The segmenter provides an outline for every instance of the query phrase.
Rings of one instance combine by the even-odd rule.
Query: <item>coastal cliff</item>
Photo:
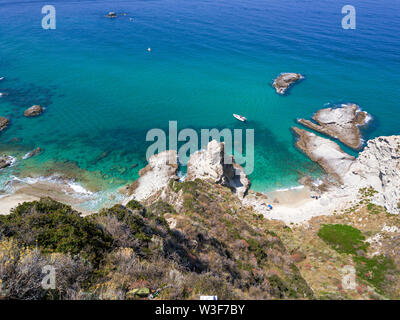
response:
[[[400,234],[400,215],[388,215],[386,209],[391,210],[398,195],[400,137],[382,137],[369,141],[357,160],[347,155],[334,142],[299,129],[294,129],[299,135],[299,147],[343,180],[340,186],[334,184],[319,200],[310,200],[291,211],[278,203],[271,212],[265,205],[269,200],[269,196],[247,191],[250,182],[236,163],[224,163],[224,145],[215,141],[210,142],[206,149],[195,153],[189,161],[188,175],[185,181],[179,181],[176,151],[166,151],[151,157],[147,166],[141,170],[139,179],[131,185],[124,205],[116,205],[84,217],[76,210],[48,198],[19,205],[8,215],[0,217],[0,233],[4,235],[0,242],[0,265],[10,257],[20,257],[9,262],[0,275],[6,282],[0,297],[17,299],[197,299],[202,294],[216,295],[221,299],[375,299],[397,298],[400,288],[399,260]],[[38,269],[51,262],[56,264],[64,276],[58,291],[42,291]],[[353,290],[342,288],[343,265],[353,267],[358,276]],[[28,292],[24,283],[17,282],[22,265],[32,280]],[[308,223],[283,223],[287,217],[305,219]],[[349,206],[340,207],[339,203],[346,205],[344,199],[351,200]],[[232,181],[241,181],[242,186],[232,185]],[[325,159],[323,153],[335,154]]]
[[[400,184],[400,136],[380,137],[368,141],[366,146],[356,159],[343,151],[338,144],[328,139],[320,137],[310,132],[294,127],[293,130],[298,138],[296,145],[312,160],[318,163],[327,173],[335,178],[340,184],[340,191],[333,189],[332,193],[346,193],[349,195],[357,195],[360,188],[371,188],[375,190],[374,195],[371,200],[374,204],[382,206],[390,213],[395,214],[400,213],[400,194],[399,190]]]
[[[205,150],[200,150],[191,155],[188,162],[186,181],[203,180],[229,187],[242,200],[250,186],[250,182],[241,166],[235,163],[233,157],[225,154],[224,143],[217,142],[216,140],[212,140],[207,146]],[[151,157],[147,166],[139,172],[139,179],[128,187],[128,196],[124,203],[125,204],[131,200],[145,201],[151,199],[156,196],[166,188],[171,180],[179,180],[178,174],[177,156],[176,151],[165,151]]]

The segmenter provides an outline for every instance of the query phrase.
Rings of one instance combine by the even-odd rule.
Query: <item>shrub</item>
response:
[[[71,208],[70,206],[59,203],[49,198],[45,198],[38,201],[30,202],[26,202],[18,206],[11,211],[10,215],[0,217],[0,232],[9,237],[13,237],[23,244],[30,246],[38,245],[44,253],[58,252],[65,253],[70,253],[73,255],[81,255],[95,264],[99,263],[104,253],[111,248],[112,238],[106,234],[94,223],[87,218],[81,217],[79,213]]]
[[[47,255],[42,254],[40,250],[22,246],[15,240],[5,238],[0,243],[0,277],[1,289],[0,296],[7,299],[23,299],[27,300],[50,299],[68,299],[79,298],[83,296],[82,285],[88,283],[91,272],[91,266],[86,262],[78,258],[72,258],[71,256],[58,253]],[[44,276],[42,272],[43,268],[48,265],[54,267],[55,271],[56,289],[43,290],[42,283]]]
[[[127,208],[134,210],[142,210],[144,209],[143,205],[139,202],[135,200],[130,200],[126,205]]]
[[[147,242],[151,240],[151,231],[147,226],[142,216],[135,214],[128,210],[122,205],[116,205],[111,208],[107,209],[102,209],[98,214],[92,215],[91,219],[96,219],[96,217],[115,217],[118,221],[123,223],[127,226],[128,230],[127,231],[131,233],[134,238],[142,241]]]
[[[394,263],[391,259],[381,255],[379,256],[375,256],[371,258],[363,257],[355,257],[353,258],[356,264],[356,268],[357,276],[365,280],[371,284],[377,289],[379,293],[385,293],[385,285],[388,284],[386,280],[386,275],[394,271],[395,267]]]
[[[318,236],[328,244],[332,246],[335,250],[341,253],[355,254],[359,250],[366,250],[369,244],[364,242],[365,238],[362,234],[361,231],[348,225],[336,224],[325,224],[319,229]]]

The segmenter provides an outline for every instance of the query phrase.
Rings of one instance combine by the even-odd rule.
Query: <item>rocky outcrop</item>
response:
[[[337,181],[342,182],[342,177],[348,172],[350,167],[356,159],[342,150],[338,144],[328,139],[320,137],[315,134],[299,128],[294,127],[292,128],[298,139],[296,142],[296,146],[301,150],[313,161],[319,164],[326,172],[334,177]]]
[[[372,196],[372,203],[385,207],[389,213],[396,214],[400,214],[400,136],[380,137],[368,141],[366,147],[359,155],[357,159],[347,154],[334,142],[328,139],[320,137],[308,131],[297,128],[293,129],[298,138],[296,145],[312,160],[316,162],[330,175],[342,184],[339,189],[330,192],[338,194],[338,193],[350,195],[358,195],[360,188],[373,189]]]
[[[33,105],[33,106],[24,111],[24,116],[27,117],[34,117],[39,115],[43,112],[44,108],[39,105]]]
[[[0,132],[6,129],[9,124],[9,120],[7,118],[1,117],[0,118]]]
[[[207,149],[198,151],[191,155],[187,165],[187,180],[193,180],[197,179],[206,180],[229,187],[237,194],[239,198],[243,199],[250,186],[250,182],[241,166],[235,163],[233,157],[230,155],[225,155],[224,143],[220,143],[215,140],[213,140],[207,144]]]
[[[372,187],[376,192],[372,198],[372,202],[378,205],[384,206],[389,213],[400,214],[400,136],[389,136],[387,137],[379,137],[368,141],[366,147],[359,155],[357,159],[351,166],[349,170],[343,177],[344,184],[355,189]]]
[[[298,81],[304,77],[300,74],[294,73],[283,73],[274,80],[273,85],[273,86],[278,94],[285,94],[289,87],[294,83]]]
[[[171,179],[180,179],[176,176],[178,169],[177,158],[177,154],[175,150],[171,150],[162,152],[151,157],[147,166],[139,171],[139,179],[134,182],[130,187],[128,191],[128,196],[124,203],[125,204],[132,200],[142,201],[147,199],[166,187]]]
[[[299,119],[298,122],[311,129],[334,138],[336,138],[343,143],[353,149],[359,149],[362,142],[359,127],[366,124],[368,114],[360,109],[356,104],[349,104],[348,105],[344,105],[338,108],[327,108],[319,110],[313,117],[313,120],[317,123],[303,119]]]
[[[10,166],[14,162],[14,158],[10,156],[6,155],[2,155],[4,156],[0,156],[0,169],[6,168],[6,167]]]

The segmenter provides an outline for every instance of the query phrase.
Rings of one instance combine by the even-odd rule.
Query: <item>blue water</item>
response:
[[[31,0],[0,0],[0,75],[7,78],[0,82],[0,92],[8,93],[0,98],[0,115],[11,119],[11,126],[0,135],[0,150],[16,155],[19,159],[17,165],[0,175],[44,175],[62,171],[95,191],[117,188],[138,177],[138,171],[146,164],[145,153],[150,143],[145,141],[146,132],[153,128],[167,129],[169,120],[178,120],[178,128],[251,128],[255,130],[255,171],[250,175],[253,189],[260,191],[296,186],[298,177],[305,173],[320,174],[320,169],[297,150],[290,129],[299,117],[311,117],[316,110],[330,104],[355,102],[375,117],[364,133],[364,139],[399,133],[400,125],[399,107],[400,95],[400,1],[384,0],[351,0],[357,11],[357,30],[344,30],[341,26],[341,9],[349,1],[317,0],[222,0],[78,1],[56,0],[50,3],[56,7],[57,30],[43,30],[41,26],[41,8],[48,2]],[[282,72],[300,72],[307,78],[292,88],[287,96],[278,96],[271,86],[272,80]],[[46,107],[45,113],[39,117],[27,120],[22,112],[34,103]],[[46,152],[28,160],[20,160],[21,155],[35,147],[42,147]],[[126,12],[127,16],[110,19],[103,17],[109,11]],[[232,118],[232,113],[243,114],[250,120],[244,125]]]

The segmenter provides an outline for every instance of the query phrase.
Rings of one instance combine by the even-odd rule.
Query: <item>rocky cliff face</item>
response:
[[[357,159],[344,152],[335,142],[298,128],[293,128],[299,139],[296,144],[312,160],[318,163],[328,174],[333,176],[342,184],[340,193],[357,194],[359,189],[372,187],[376,192],[372,199],[373,203],[383,206],[390,213],[396,214],[400,213],[400,136],[380,137],[368,141],[366,148],[360,153]]]
[[[370,187],[374,188],[377,192],[373,197],[372,201],[377,204],[385,207],[388,212],[400,214],[400,136],[389,136],[387,137],[379,137],[368,141],[366,148],[360,153],[358,158],[351,166],[349,170],[343,177],[344,184],[355,188]]]
[[[229,187],[242,200],[250,186],[250,182],[246,176],[243,169],[240,165],[236,164],[231,156],[227,156],[225,162],[224,154],[225,156],[224,144],[213,140],[207,146],[206,150],[201,150],[193,154],[190,158],[187,167],[187,181],[193,181],[197,179],[204,180]],[[171,180],[178,180],[177,174],[178,168],[176,151],[166,151],[151,157],[147,166],[139,172],[140,177],[128,188],[128,196],[124,203],[128,203],[132,199],[139,201],[144,201],[157,194],[163,199],[166,195],[162,192]]]
[[[165,151],[155,155],[150,158],[149,163],[146,167],[139,171],[139,179],[134,182],[130,187],[128,191],[128,196],[124,203],[125,204],[134,199],[138,201],[145,200],[167,186],[168,182],[172,179],[179,179],[176,175],[178,170],[177,159],[177,154],[175,150],[168,151]]]
[[[225,156],[224,143],[219,143],[215,140],[212,140],[207,146],[206,150],[201,150],[193,154],[190,158],[187,167],[187,180],[193,180],[197,179],[206,180],[229,187],[230,187],[242,200],[250,186],[250,182],[246,176],[242,167],[234,162],[233,156]]]

